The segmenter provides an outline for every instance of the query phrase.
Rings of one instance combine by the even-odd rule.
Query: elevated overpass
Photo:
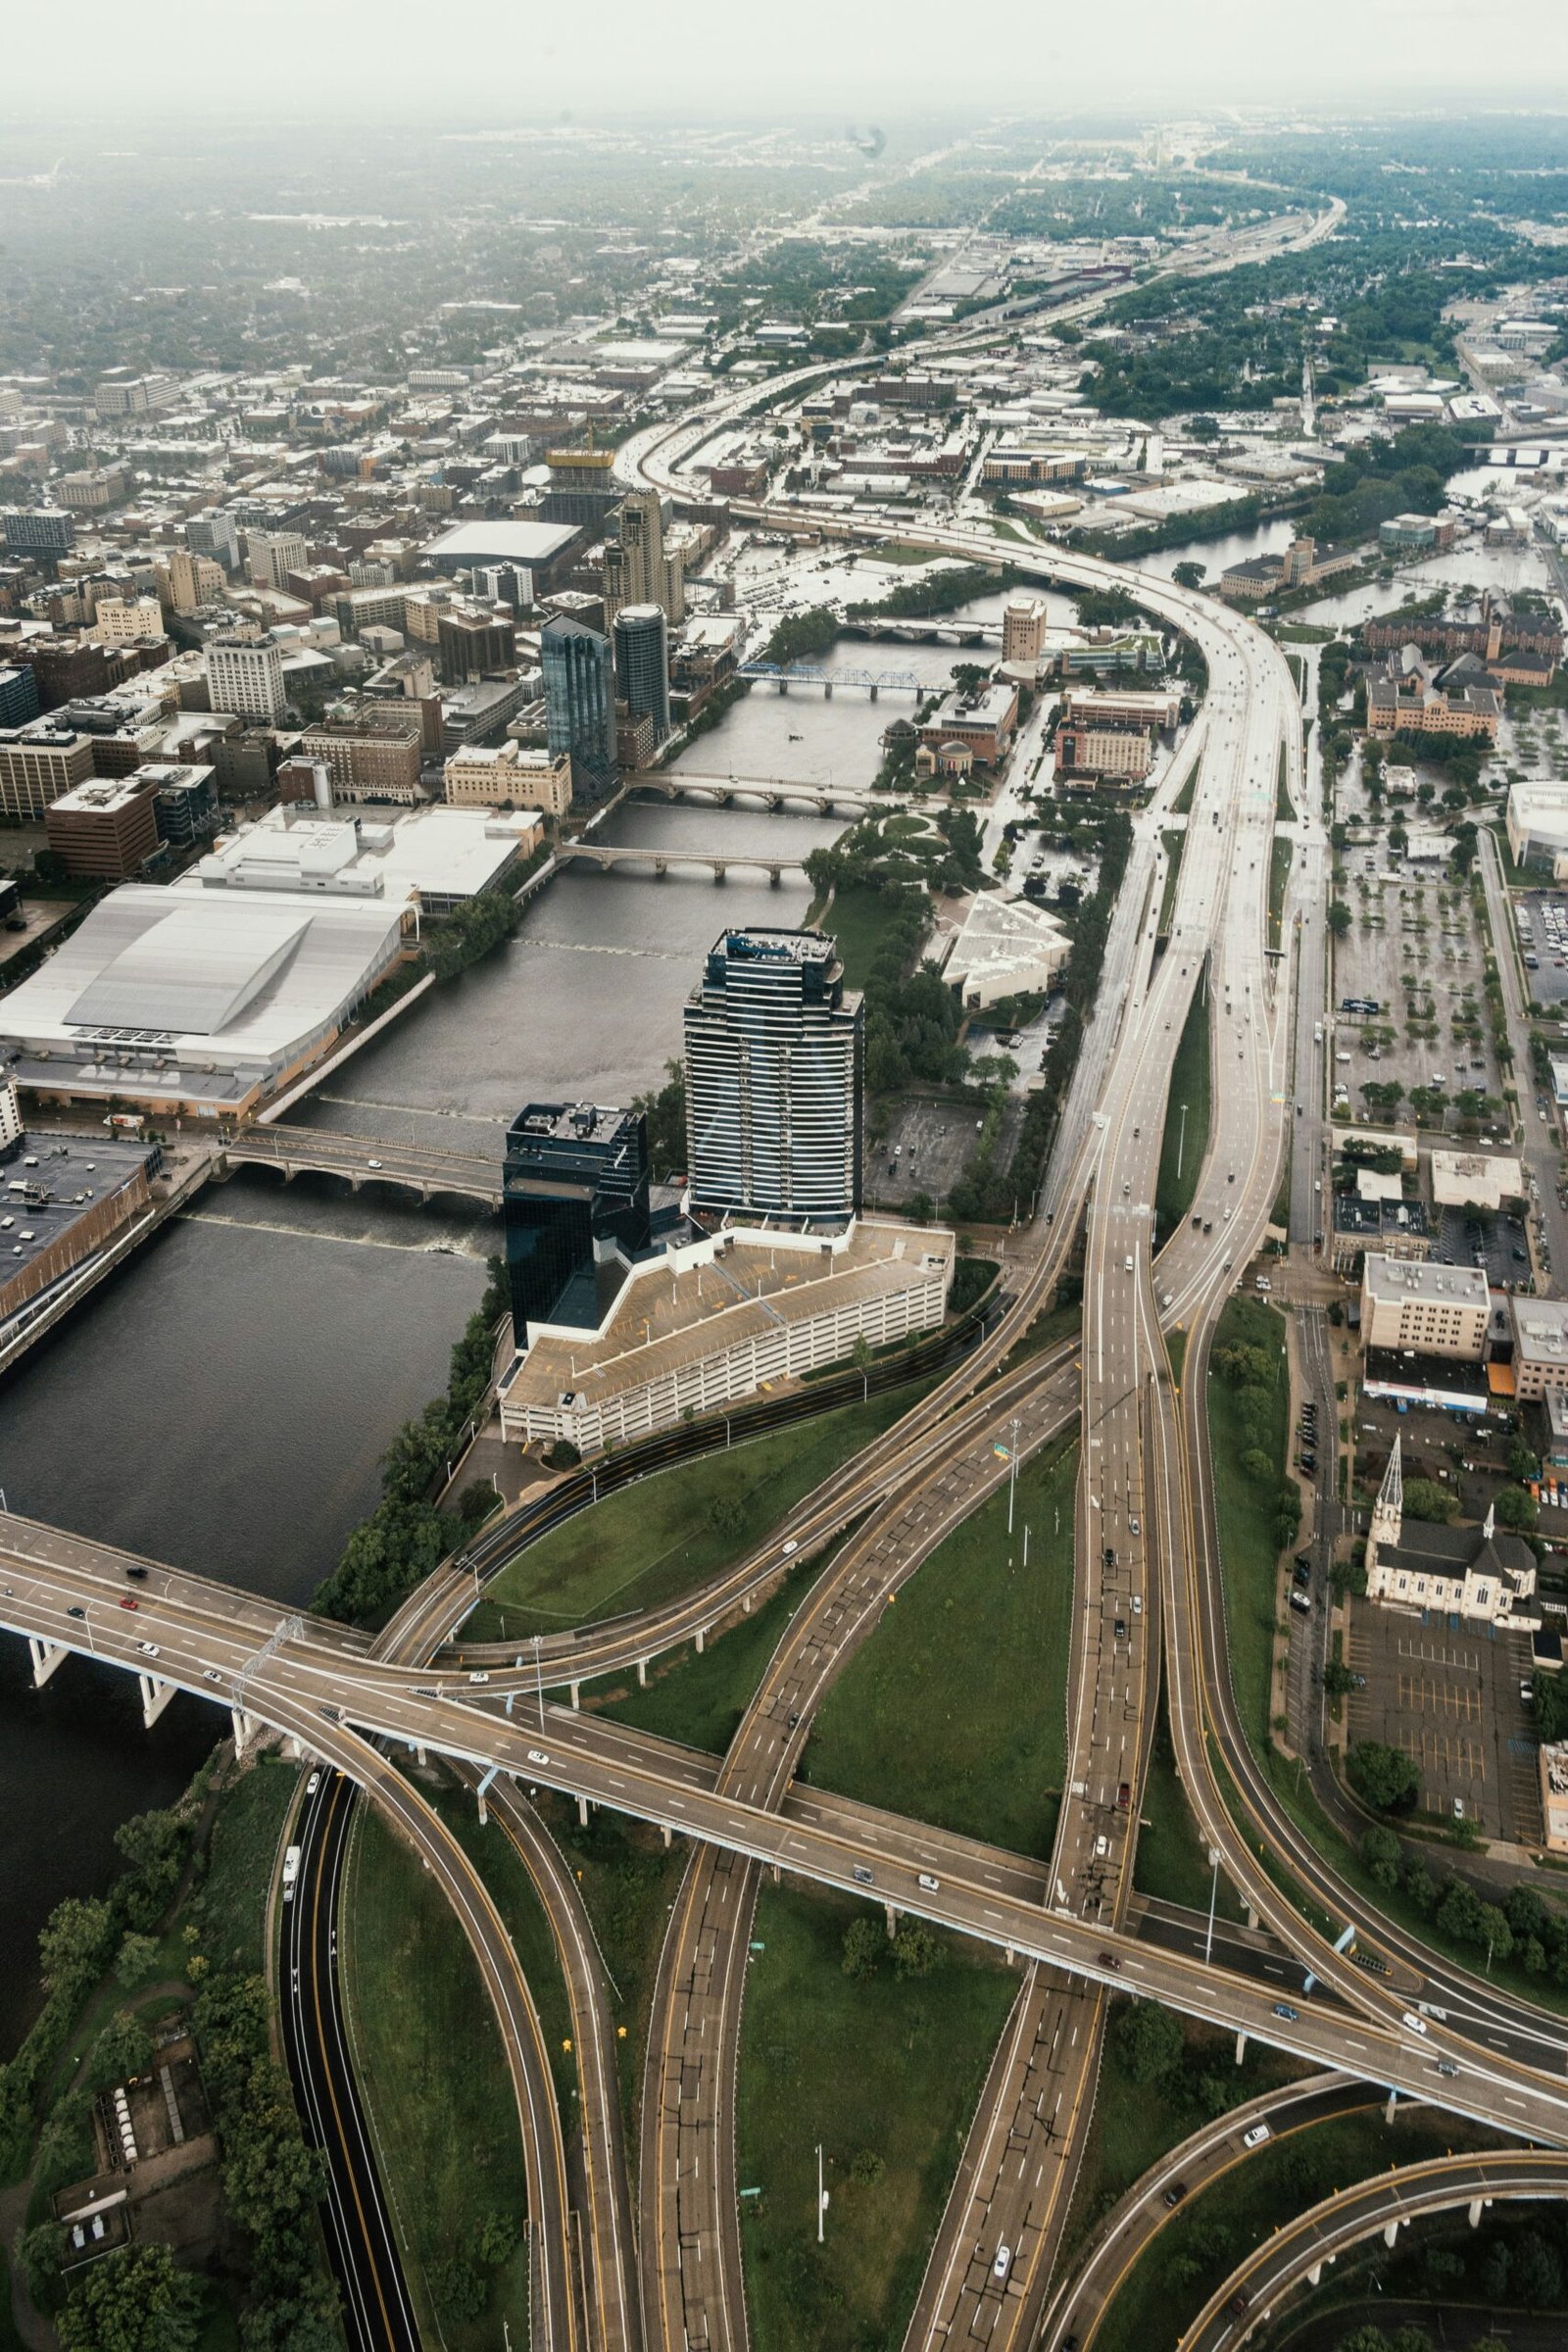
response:
[[[477,1200],[498,1211],[503,1200],[501,1161],[337,1131],[280,1124],[244,1126],[222,1145],[216,1172],[226,1173],[225,1165],[275,1166],[287,1181],[304,1172],[342,1177],[356,1191],[368,1181],[416,1191],[422,1201],[442,1193]]]

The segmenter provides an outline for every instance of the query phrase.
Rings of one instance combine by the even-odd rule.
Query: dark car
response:
[[[1119,1956],[1102,1951],[1098,1956],[1098,1964],[1112,1971],[1119,1971],[1122,1964]]]
[[[86,1613],[84,1607],[74,1605],[66,1610],[69,1617],[79,1620],[84,1620]]]
[[[1164,2192],[1163,2201],[1167,2207],[1174,2208],[1183,2200],[1188,2192],[1185,2183],[1177,2181],[1170,2184]]]
[[[1230,2298],[1228,2309],[1237,2316],[1243,2315],[1250,2307],[1251,2297],[1245,2288],[1239,2288]]]
[[[127,1578],[136,1581],[144,1581],[148,1575],[148,1570],[145,1565],[133,1563],[126,1566],[124,1573]]]

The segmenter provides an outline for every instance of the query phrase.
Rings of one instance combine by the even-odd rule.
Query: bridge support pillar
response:
[[[1476,2197],[1470,2201],[1467,2210],[1467,2219],[1472,2230],[1479,2228],[1487,2200],[1481,2197]]]
[[[879,694],[879,688],[877,684],[873,682],[869,688],[869,700],[873,705],[877,702]]]
[[[640,1658],[637,1662],[637,1671],[639,1688],[647,1688],[647,1673],[648,1659]]]
[[[579,1827],[586,1829],[589,1821],[589,1801],[585,1795],[579,1794],[577,1801],[578,1805]]]
[[[1245,2030],[1238,2031],[1237,2039],[1235,2061],[1239,2067],[1244,2063],[1246,2050],[1249,2037]]]
[[[150,1729],[165,1710],[175,1691],[175,1686],[171,1682],[162,1680],[143,1671],[137,1674],[141,1692],[144,1727]]]
[[[1385,2110],[1385,2123],[1392,2125],[1396,2118],[1397,2102],[1397,2093],[1396,2088],[1391,2086]]]
[[[662,857],[657,857],[655,860],[655,868],[656,878],[667,878],[667,860]]]
[[[1396,2243],[1400,2226],[1398,2218],[1393,2218],[1385,2225],[1382,2232],[1385,2245],[1392,2250]]]
[[[28,1636],[28,1644],[31,1655],[35,1688],[42,1688],[70,1652],[65,1646],[47,1642],[33,1636]]]
[[[705,1650],[707,1627],[699,1627],[695,1637],[695,1647],[698,1654],[702,1654]]]
[[[724,862],[714,859],[713,864],[713,871],[715,884],[722,885],[726,879],[726,868]]]
[[[570,1706],[575,1711],[580,1709],[580,1682],[571,1682],[568,1687]]]
[[[416,1761],[421,1769],[427,1766],[427,1754],[423,1742],[416,1741],[414,1745]]]
[[[670,1825],[666,1824],[662,1825],[662,1830],[663,1844],[667,1851],[672,1845],[672,1831]]]
[[[236,1757],[243,1755],[250,1743],[254,1728],[250,1717],[240,1708],[234,1706],[231,1710],[232,1731]]]
[[[775,864],[769,868],[770,887],[776,889],[780,887],[781,879],[781,867]]]
[[[487,1827],[488,1817],[485,1788],[481,1785],[477,1791],[477,1814],[478,1826],[482,1829]]]
[[[1323,2264],[1319,2262],[1314,2264],[1308,2269],[1307,2276],[1308,2281],[1311,2286],[1315,2287],[1320,2283],[1323,2270]]]
[[[778,693],[781,698],[787,696],[788,692],[788,682],[786,678],[780,677],[778,681]]]
[[[897,1936],[899,1916],[897,1909],[891,1902],[885,1906],[887,1933],[890,1939]]]
[[[833,681],[830,679],[824,681],[824,697],[825,701],[831,701],[833,696]]]
[[[1247,1924],[1250,1930],[1254,1932],[1258,1930],[1260,1923],[1259,1913],[1250,1903],[1247,1907]]]
[[[772,1875],[773,1884],[779,1886],[782,1883],[782,1866],[776,1861],[769,1865]]]

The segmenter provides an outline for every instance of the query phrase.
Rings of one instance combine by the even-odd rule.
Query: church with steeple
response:
[[[1535,1632],[1543,1621],[1532,1607],[1538,1580],[1534,1550],[1519,1537],[1496,1531],[1494,1508],[1481,1525],[1448,1526],[1408,1520],[1404,1513],[1400,1440],[1397,1435],[1371,1517],[1365,1554],[1368,1597],[1411,1610],[1430,1610]]]

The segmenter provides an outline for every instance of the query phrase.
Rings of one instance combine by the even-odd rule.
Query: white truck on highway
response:
[[[284,1901],[293,1901],[301,1859],[301,1848],[297,1845],[290,1845],[285,1852],[282,1877],[282,1895]]]

